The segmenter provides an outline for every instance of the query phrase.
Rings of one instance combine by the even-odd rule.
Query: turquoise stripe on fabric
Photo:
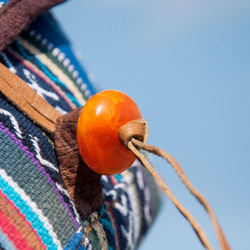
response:
[[[36,55],[32,55],[32,56],[27,54],[25,50],[21,44],[20,41],[16,40],[15,41],[17,46],[20,52],[22,57],[27,60],[28,60],[32,57],[34,57],[34,58],[37,63],[41,68],[44,74],[48,76],[48,78],[49,78],[53,81],[66,88],[68,87],[54,75],[50,72],[47,68],[39,59]]]
[[[16,250],[16,249],[11,241],[10,242],[8,238],[2,231],[0,227],[0,248],[2,247],[3,249],[10,250]]]
[[[115,177],[117,178],[118,182],[121,182],[122,181],[122,177],[121,174],[116,174]]]
[[[113,245],[112,247],[113,243],[115,246],[117,242],[116,242],[114,229],[111,223],[110,218],[107,213],[104,219],[102,216],[99,220],[102,225],[108,239],[108,246],[109,250],[114,250]]]
[[[106,230],[109,231],[112,236],[114,236],[114,230],[112,225],[111,222],[106,220],[107,219],[100,218],[99,220],[103,226],[103,229],[104,227],[106,232]]]
[[[42,70],[45,75],[54,82],[58,85],[63,87],[66,88],[68,87],[63,83],[63,82],[59,80],[59,78],[52,74],[46,66],[46,65],[43,64],[36,55],[33,55],[34,58],[36,62]],[[16,44],[20,52],[21,52],[21,56],[25,58],[23,59],[29,60],[30,57],[32,57],[28,55],[25,50],[21,44],[18,40],[16,40]],[[68,93],[67,94],[68,98],[78,107],[82,106],[78,101],[72,94]]]
[[[39,60],[37,56],[35,56],[33,57],[37,60],[36,61],[41,68],[44,74],[54,82],[60,86],[65,87],[63,88],[67,88],[67,86],[54,75],[50,72],[44,64]],[[69,97],[71,101],[78,107],[82,106],[78,101],[72,94],[68,93],[67,92],[68,99]]]
[[[34,56],[35,59],[38,64],[41,68],[44,74],[53,81],[59,85],[64,87],[67,88],[67,86],[54,75],[49,71],[45,65],[41,62],[37,56]]]
[[[79,107],[83,106],[81,105],[83,104],[80,104],[76,98],[72,95],[69,93],[67,93],[67,97],[69,97],[73,103],[74,103]]]
[[[95,87],[88,77],[85,71],[76,58],[76,57],[72,51],[71,46],[68,40],[61,31],[58,25],[55,21],[51,16],[47,14],[42,14],[44,15],[39,16],[35,21],[30,24],[30,30],[34,29],[37,33],[41,34],[44,38],[48,39],[48,42],[53,42],[54,46],[60,49],[60,51],[64,53],[74,67],[74,69],[78,71],[80,76],[87,85],[92,95],[96,93],[97,91]],[[34,40],[30,42],[35,46],[39,46],[39,43],[33,38]],[[62,65],[64,64],[57,64],[63,69],[61,70],[66,71],[67,68]],[[41,51],[47,55],[48,51]],[[72,74],[68,73],[68,76],[72,78]],[[25,38],[26,39],[31,40],[30,36]],[[44,29],[45,24],[46,25],[46,29]],[[24,33],[21,35],[24,36]],[[53,55],[54,59],[56,58]]]
[[[8,199],[12,201],[17,208],[19,208],[20,212],[25,215],[26,219],[31,223],[33,228],[34,228],[44,244],[48,247],[48,249],[56,250],[57,248],[58,247],[54,244],[53,240],[48,231],[44,226],[44,224],[40,221],[39,216],[35,213],[33,211],[29,205],[28,206],[27,202],[22,199],[19,194],[17,194],[13,188],[0,176],[0,187],[2,191],[8,198]]]
[[[70,216],[50,184],[47,179],[38,167],[41,168],[38,161],[34,159],[34,155],[25,147],[21,145],[21,141],[15,138],[8,138],[13,134],[7,135],[2,131],[0,129],[0,150],[1,168],[5,170],[9,176],[11,176],[26,193],[37,205],[38,208],[42,210],[44,215],[47,217],[59,239],[62,243],[62,245],[66,245],[71,238],[75,233],[76,229],[75,225]],[[9,149],[5,153],[4,151],[5,147]],[[51,204],[53,204],[53,211],[51,208]],[[25,179],[23,174],[25,171]],[[23,150],[27,151],[26,154]],[[61,230],[63,226],[64,230]]]

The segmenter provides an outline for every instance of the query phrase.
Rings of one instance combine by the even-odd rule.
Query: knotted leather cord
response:
[[[157,183],[166,193],[177,208],[182,214],[190,223],[199,238],[204,246],[208,249],[213,249],[205,233],[202,229],[198,223],[193,217],[189,211],[183,206],[173,194],[166,183],[162,179],[159,175],[154,169],[143,154],[139,152],[141,148],[142,149],[159,156],[167,160],[170,165],[174,168],[180,178],[189,190],[192,193],[205,209],[209,215],[211,220],[219,242],[221,250],[229,250],[231,246],[229,246],[213,210],[209,204],[199,191],[195,189],[178,163],[172,156],[163,150],[155,146],[147,145],[145,140],[148,136],[148,127],[147,123],[145,119],[138,119],[127,123],[121,127],[119,131],[118,136],[122,144],[127,148],[132,151],[135,155],[148,170],[155,179]]]
[[[137,148],[140,148],[164,158],[173,166],[180,178],[191,192],[205,208],[209,215],[213,224],[215,230],[222,250],[226,250],[230,249],[225,237],[213,211],[209,204],[205,199],[192,185],[180,166],[173,157],[161,149],[154,146],[147,145],[133,138],[128,138],[130,139],[126,142],[127,146],[137,157],[155,178],[158,184],[168,195],[172,201],[183,215],[188,219],[204,246],[208,249],[212,249],[212,247],[207,239],[205,234],[187,209],[185,209],[168,188],[167,184],[163,181],[143,155]],[[53,133],[55,129],[55,120],[62,115],[58,112],[37,94],[33,89],[29,88],[27,84],[1,64],[0,65],[0,79],[1,87],[0,91],[22,111],[27,114],[30,118],[49,132]],[[42,0],[38,1],[26,0],[13,0],[0,11],[0,28],[1,32],[0,39],[0,52],[23,30],[23,28],[27,25],[38,15],[46,11],[55,5],[65,1],[66,0]]]
[[[164,158],[170,163],[186,186],[204,207],[210,216],[212,222],[220,244],[221,250],[230,250],[230,247],[225,237],[213,211],[209,204],[205,199],[193,186],[176,160],[170,155],[161,149],[157,147],[145,144],[148,134],[147,122],[143,119],[137,121],[135,120],[128,123],[129,133],[126,135],[127,129],[119,129],[125,132],[122,139],[119,137],[124,146],[131,150],[147,169],[155,179],[157,183],[167,194],[171,200],[182,214],[191,224],[204,246],[208,249],[213,249],[204,232],[188,210],[181,204],[173,194],[167,185],[158,174],[140,151],[142,149]],[[55,133],[55,121],[62,115],[57,111],[21,79],[0,63],[0,90],[9,100],[37,124],[51,133]],[[136,128],[136,132],[133,131],[133,127]]]

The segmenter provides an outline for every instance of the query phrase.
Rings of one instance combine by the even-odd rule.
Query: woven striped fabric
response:
[[[53,135],[49,135],[31,121],[0,93],[0,249],[119,249],[134,249],[138,246],[154,219],[158,211],[160,202],[158,189],[153,179],[137,160],[125,173],[113,176],[103,176],[101,180],[104,197],[103,205],[86,220],[82,220],[80,214],[76,209],[65,188],[61,177],[54,147]],[[84,105],[88,98],[98,92],[71,50],[70,44],[51,14],[47,13],[40,16],[21,33],[12,44],[0,53],[0,62],[22,79],[58,111],[64,114],[77,107]],[[0,2],[0,7],[5,4],[6,2]]]

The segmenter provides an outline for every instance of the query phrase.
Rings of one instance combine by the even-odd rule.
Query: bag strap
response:
[[[32,121],[43,128],[50,133],[54,133],[55,129],[55,122],[62,114],[60,113],[40,96],[25,82],[2,64],[0,62],[0,90],[7,98],[9,100],[21,111],[27,115]]]
[[[37,1],[31,0],[12,0],[0,10],[0,52],[6,48],[22,31],[25,27],[29,24],[39,15],[49,10],[54,6],[66,1],[67,0],[35,0]]]

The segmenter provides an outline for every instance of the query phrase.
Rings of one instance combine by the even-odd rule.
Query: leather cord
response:
[[[132,151],[138,159],[148,170],[155,179],[157,183],[166,193],[177,208],[181,213],[190,223],[205,248],[211,250],[213,248],[208,239],[205,233],[189,211],[181,204],[171,191],[166,183],[162,179],[145,157],[140,151],[142,149],[148,152],[152,153],[165,159],[175,170],[179,177],[189,190],[206,210],[211,220],[218,239],[221,250],[230,250],[230,247],[222,230],[211,206],[198,190],[194,188],[181,167],[177,161],[169,154],[163,150],[155,146],[147,145],[144,138],[145,136],[148,137],[148,127],[145,120],[141,119],[132,121],[122,126],[119,131],[118,136],[121,142],[124,146]]]
[[[171,200],[182,214],[188,220],[206,249],[213,249],[204,232],[198,223],[191,214],[177,199],[166,184],[140,151],[142,149],[166,159],[175,170],[180,178],[186,186],[206,210],[210,217],[220,245],[221,250],[230,250],[230,247],[215,215],[214,211],[206,200],[199,191],[195,189],[176,160],[170,155],[160,148],[145,144],[148,136],[148,128],[146,120],[141,119],[130,122],[121,127],[118,136],[122,144],[127,148],[132,151],[135,155],[149,171],[155,179],[157,183],[167,194]],[[20,110],[26,114],[30,119],[50,133],[55,133],[55,126],[62,117],[63,116],[49,104],[21,79],[0,63],[0,91]]]

